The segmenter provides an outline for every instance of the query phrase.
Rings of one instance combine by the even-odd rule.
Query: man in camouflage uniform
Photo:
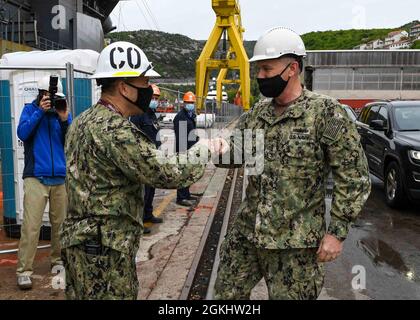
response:
[[[201,162],[194,165],[186,161],[187,157],[200,158],[200,152],[208,157],[208,152],[205,141],[185,154],[172,156],[168,161],[158,161],[163,158],[163,153],[157,149],[151,140],[133,124],[127,118],[146,111],[151,99],[153,91],[148,83],[149,77],[158,75],[152,68],[145,55],[137,46],[124,42],[117,42],[104,49],[99,58],[97,71],[94,77],[102,87],[102,95],[100,101],[77,118],[69,130],[65,146],[67,157],[67,189],[69,200],[68,215],[63,224],[61,238],[66,276],[66,298],[71,299],[136,299],[138,294],[138,285],[135,259],[143,226],[142,219],[144,184],[159,188],[171,188],[186,187],[197,181],[203,175],[205,165]]]
[[[252,130],[254,137],[257,129],[264,130],[263,172],[250,176],[245,199],[237,212],[236,219],[221,248],[221,260],[216,283],[216,299],[248,299],[254,286],[263,278],[267,282],[270,299],[317,299],[324,281],[323,263],[336,259],[342,251],[342,243],[346,238],[351,222],[355,220],[370,193],[370,183],[367,163],[355,125],[349,120],[340,104],[332,98],[310,92],[302,88],[299,76],[302,70],[302,59],[305,54],[304,44],[300,37],[292,31],[284,28],[275,28],[268,32],[257,41],[252,61],[257,61],[259,87],[264,96],[273,98],[259,103],[241,117],[238,126],[241,131]],[[326,231],[325,214],[325,184],[328,170],[333,172],[334,182],[331,221]],[[243,159],[244,149],[235,139],[231,139],[230,161],[220,167],[238,167],[232,159]]]

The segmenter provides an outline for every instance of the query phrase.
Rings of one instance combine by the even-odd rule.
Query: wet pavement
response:
[[[376,178],[372,176],[372,193],[355,225],[351,230],[345,243],[343,255],[334,262],[327,265],[327,274],[325,284],[326,296],[337,299],[420,299],[420,207],[415,204],[410,204],[407,209],[399,210],[390,209],[385,203],[385,198],[383,190],[383,183]],[[363,284],[356,281],[361,275],[360,271],[364,269],[366,273],[366,288],[362,290],[353,290],[352,281],[357,285]]]
[[[326,264],[326,276],[323,290],[319,298],[321,300],[401,300],[420,300],[420,208],[414,204],[410,204],[407,209],[395,210],[387,207],[383,190],[383,183],[375,177],[371,176],[372,182],[372,192],[364,208],[354,226],[350,231],[344,245],[343,253],[336,261]],[[253,291],[251,299],[267,299],[267,288],[262,280]]]

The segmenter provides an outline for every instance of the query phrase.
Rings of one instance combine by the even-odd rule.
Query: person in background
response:
[[[156,148],[160,148],[161,142],[158,136],[160,128],[156,114],[156,110],[159,104],[160,90],[156,84],[150,84],[153,89],[153,94],[152,99],[150,103],[149,108],[146,112],[141,115],[130,117],[130,121],[134,123],[142,132],[146,134],[151,141],[155,144]],[[155,217],[153,214],[153,202],[155,194],[155,188],[148,185],[145,186],[144,203],[144,210],[143,223],[151,223],[158,224],[163,222],[163,218]],[[147,234],[151,232],[150,228],[144,227],[143,233]]]
[[[198,141],[197,135],[193,132],[196,128],[196,119],[195,108],[196,96],[191,92],[186,92],[183,98],[183,107],[175,117],[173,122],[176,142],[176,152],[181,153],[185,152],[194,146]],[[176,203],[179,205],[189,207],[193,206],[195,202],[198,198],[190,193],[189,187],[177,189],[177,198]]]
[[[62,265],[59,233],[60,227],[65,217],[67,208],[67,198],[65,186],[66,164],[64,149],[65,136],[68,128],[73,120],[64,101],[65,109],[59,109],[52,106],[49,91],[50,75],[40,79],[38,83],[39,93],[37,99],[30,104],[26,104],[21,115],[17,131],[18,138],[24,142],[25,162],[23,175],[24,183],[24,199],[23,204],[24,210],[19,247],[17,270],[17,286],[23,290],[32,288],[33,261],[36,253],[42,220],[47,203],[49,201],[49,215],[51,226],[51,267]],[[62,83],[58,81],[56,95],[63,100]]]

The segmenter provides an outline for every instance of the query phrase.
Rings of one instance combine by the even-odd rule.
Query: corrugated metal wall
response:
[[[350,51],[309,51],[308,54],[306,64],[315,67],[326,67],[328,66],[341,67],[350,66],[348,67],[367,66],[415,66],[420,66],[420,50],[376,50],[372,51],[362,50],[352,50]]]

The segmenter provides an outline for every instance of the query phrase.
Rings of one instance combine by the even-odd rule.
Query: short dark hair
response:
[[[281,57],[284,58],[289,58],[293,59],[299,64],[300,72],[300,74],[303,70],[303,58],[300,56],[298,56],[294,54],[287,54]]]
[[[97,79],[96,81],[98,86],[101,86],[102,93],[107,93],[111,94],[115,92],[116,87],[118,80],[121,80],[118,78],[103,78],[101,79]]]

